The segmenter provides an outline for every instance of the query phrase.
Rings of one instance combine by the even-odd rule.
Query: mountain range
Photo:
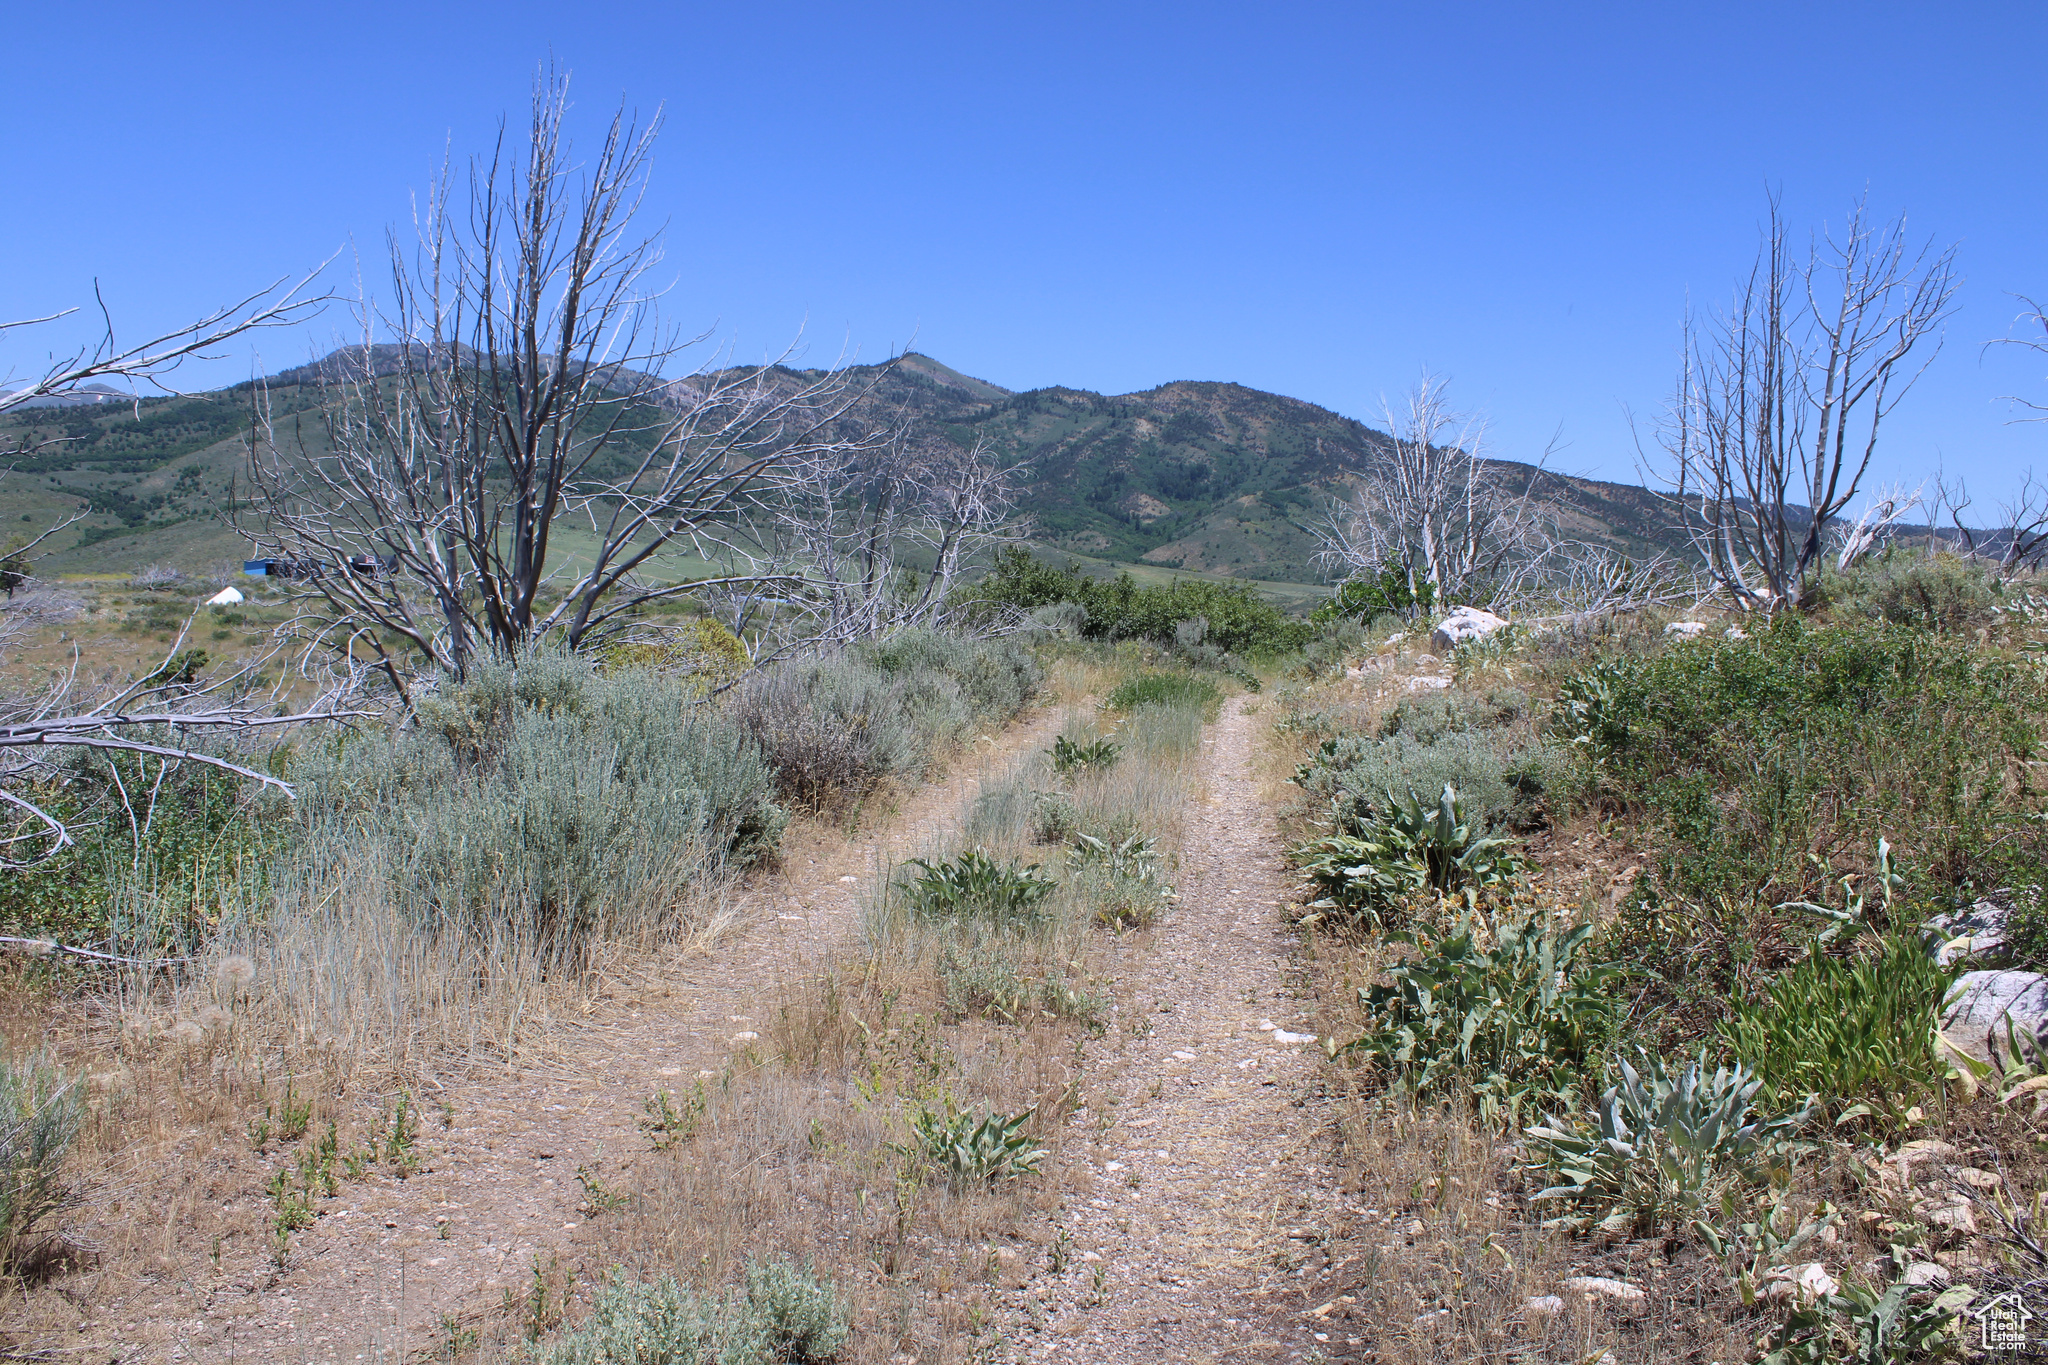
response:
[[[857,369],[852,378],[873,387],[872,401],[932,438],[967,446],[980,438],[1029,469],[1021,503],[1041,550],[1099,567],[1129,566],[1148,579],[1178,574],[1257,580],[1295,599],[1321,580],[1306,523],[1389,447],[1387,434],[1308,402],[1227,382],[1178,381],[1138,393],[1106,395],[1064,386],[1014,392],[911,352],[886,366]],[[44,573],[127,571],[152,562],[203,572],[243,558],[247,544],[223,522],[222,510],[244,468],[254,385],[244,384],[215,392],[114,403],[16,409],[0,416],[0,460],[9,447],[56,442],[19,458],[0,484],[0,519],[26,536],[84,502],[91,515],[45,545]],[[1494,470],[1513,487],[1543,478],[1574,533],[1638,556],[1675,548],[1655,497],[1642,487],[1554,474],[1504,460]],[[272,421],[282,425],[318,415],[320,361],[264,380]],[[785,376],[790,382],[819,376],[800,369]]]

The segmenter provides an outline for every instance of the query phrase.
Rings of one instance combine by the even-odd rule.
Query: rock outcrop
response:
[[[1465,606],[1454,608],[1448,616],[1438,624],[1431,637],[1431,652],[1440,657],[1449,655],[1458,645],[1486,638],[1508,625],[1508,621],[1486,610]]]
[[[1941,1012],[1941,1030],[1951,1043],[1981,1061],[1990,1061],[1995,1054],[2010,1057],[2015,1041],[2024,1057],[2048,1055],[2048,977],[2036,972],[1983,970],[1966,973],[1951,987]]]

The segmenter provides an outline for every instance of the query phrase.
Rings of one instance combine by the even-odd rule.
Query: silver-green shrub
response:
[[[817,807],[862,795],[886,779],[921,774],[942,747],[966,739],[976,722],[1001,724],[1016,714],[1036,691],[1041,674],[1031,653],[1013,640],[967,640],[928,630],[909,630],[832,656],[789,661],[750,680],[733,695],[727,711],[762,746],[784,794]]]
[[[934,672],[956,681],[973,719],[1006,720],[1017,713],[1035,693],[1043,676],[1034,656],[1024,645],[1010,638],[971,639],[918,628],[861,645],[857,655],[885,674],[896,678]]]
[[[1322,742],[1312,761],[1298,768],[1295,780],[1317,802],[1334,806],[1339,824],[1371,823],[1412,791],[1428,797],[1448,786],[1456,789],[1467,817],[1475,828],[1491,830],[1502,826],[1516,798],[1501,754],[1483,734],[1466,730],[1441,733],[1428,743],[1399,732],[1380,739],[1348,733]]]
[[[421,708],[420,726],[404,733],[319,744],[298,756],[292,773],[301,791],[302,856],[311,863],[370,853],[390,878],[392,901],[421,923],[495,939],[509,938],[555,960],[577,960],[598,934],[668,929],[707,876],[772,855],[787,817],[772,799],[771,773],[756,744],[731,722],[701,706],[683,684],[642,669],[602,676],[586,661],[542,652],[518,665],[481,664],[466,682]]]
[[[591,1312],[578,1327],[535,1351],[538,1365],[818,1365],[837,1359],[850,1337],[850,1323],[833,1284],[790,1262],[779,1258],[748,1265],[744,1292],[722,1297],[704,1295],[669,1276],[646,1281],[630,1279],[615,1269],[598,1292]]]
[[[865,793],[889,777],[921,773],[930,759],[931,743],[913,722],[904,685],[871,666],[843,657],[793,661],[753,678],[734,691],[728,713],[759,744],[784,794],[817,807]]]
[[[1944,553],[1928,556],[1896,548],[1864,561],[1825,585],[1826,595],[1844,615],[1873,617],[1889,623],[1949,632],[1971,629],[1992,622],[2004,600],[1992,564]]]
[[[746,1304],[765,1329],[775,1360],[803,1363],[834,1361],[852,1335],[847,1313],[834,1285],[807,1268],[781,1258],[752,1262],[746,1273]]]
[[[70,1202],[71,1190],[64,1178],[63,1164],[80,1126],[82,1104],[71,1079],[38,1058],[22,1064],[0,1061],[0,1266],[13,1264],[37,1235],[38,1223]]]

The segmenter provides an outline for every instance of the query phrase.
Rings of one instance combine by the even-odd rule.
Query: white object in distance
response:
[[[244,601],[244,595],[234,587],[230,586],[225,588],[207,600],[206,605],[227,605],[240,603]]]

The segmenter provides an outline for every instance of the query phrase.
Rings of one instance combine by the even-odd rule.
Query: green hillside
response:
[[[1038,544],[1109,571],[1122,566],[1299,586],[1285,597],[1314,592],[1313,542],[1300,526],[1387,446],[1385,434],[1307,402],[1228,383],[1182,381],[1140,393],[1109,396],[1063,387],[1012,393],[913,352],[891,366],[857,370],[878,413],[910,421],[922,435],[967,446],[979,438],[1029,465],[1024,501]],[[245,384],[213,393],[76,407],[24,409],[0,417],[0,450],[56,442],[20,459],[0,485],[0,520],[25,539],[81,505],[91,513],[75,528],[46,543],[43,573],[124,572],[155,562],[198,573],[221,569],[242,559],[248,546],[226,523],[229,498],[246,483],[245,460],[256,386]],[[1639,487],[1555,478],[1578,533],[1637,554],[1668,547],[1651,494]],[[324,448],[316,365],[275,375],[265,386],[272,421],[284,438]],[[1528,466],[1500,466],[1517,483],[1536,475]],[[789,382],[815,377],[815,372],[791,372]]]

